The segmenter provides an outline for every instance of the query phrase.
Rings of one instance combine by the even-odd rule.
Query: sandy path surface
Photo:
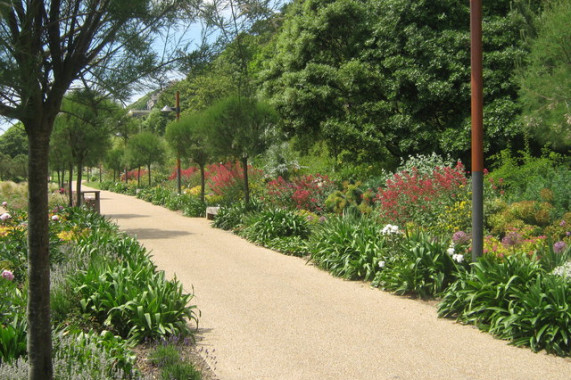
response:
[[[251,244],[228,232],[211,228],[208,220],[186,217],[135,198],[103,191],[101,195],[101,211],[129,234],[137,237],[152,253],[154,262],[170,276],[176,275],[187,291],[194,291],[195,301],[201,311],[200,330],[202,353],[220,379],[225,380],[373,379],[571,379],[571,360],[513,347],[473,328],[438,318],[433,305],[396,296],[371,288],[365,283],[344,281],[305,263],[303,259],[285,256]]]

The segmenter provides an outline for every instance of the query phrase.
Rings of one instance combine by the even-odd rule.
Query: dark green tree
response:
[[[26,132],[23,123],[16,123],[0,136],[0,152],[8,155],[13,158],[20,154],[24,154],[24,155],[28,153],[28,145]]]
[[[190,0],[155,1],[149,0],[122,1],[118,0],[2,0],[0,6],[0,115],[21,121],[24,125],[29,141],[28,170],[29,201],[28,212],[28,356],[30,379],[52,380],[53,376],[50,313],[50,283],[47,180],[48,176],[49,141],[55,119],[60,110],[64,96],[73,83],[104,88],[115,96],[126,98],[128,94],[128,85],[145,77],[161,64],[151,50],[151,43],[155,32],[164,31],[173,19]]]
[[[127,161],[134,167],[146,166],[148,171],[148,185],[151,186],[151,165],[155,163],[159,164],[163,163],[165,157],[166,151],[163,140],[158,136],[149,132],[142,132],[142,133],[132,136],[127,145],[127,153],[126,151]]]
[[[107,152],[106,157],[104,161],[107,168],[113,170],[113,181],[116,181],[117,176],[121,171],[124,167],[125,155],[125,148],[115,147]]]
[[[451,153],[466,160],[469,150],[470,108],[469,3],[452,0],[387,0],[380,2],[365,0],[309,0],[294,2],[287,10],[285,22],[276,43],[275,56],[267,62],[259,80],[263,83],[263,92],[283,117],[287,132],[304,140],[304,136],[310,135],[309,142],[324,138],[334,155],[341,149],[376,159],[398,158],[417,153]],[[526,55],[526,45],[521,36],[527,25],[526,19],[510,1],[503,0],[484,4],[484,61],[486,150],[493,154],[509,144],[515,147],[524,143],[517,102],[517,86],[513,79],[515,65]],[[529,1],[535,10],[539,1]]]
[[[548,143],[555,149],[566,152],[571,148],[571,29],[568,24],[571,19],[571,2],[560,0],[550,2],[550,6],[539,18],[537,26],[537,37],[532,39],[530,53],[527,59],[527,64],[517,77],[520,87],[520,99],[523,109],[523,119],[525,125],[535,137],[543,143]]]
[[[65,99],[62,106],[62,113],[57,117],[63,119],[57,123],[54,132],[54,137],[58,137],[56,143],[69,146],[72,163],[76,166],[77,177],[76,182],[76,206],[81,206],[81,189],[83,169],[86,165],[93,165],[100,161],[105,155],[110,146],[110,131],[108,121],[117,106],[108,101],[100,95],[89,90],[76,90]]]
[[[178,157],[185,157],[190,159],[199,166],[201,177],[201,194],[200,198],[203,203],[205,199],[205,167],[208,162],[209,157],[207,149],[207,144],[206,129],[208,125],[204,123],[204,118],[199,113],[193,114],[186,114],[177,121],[169,123],[166,128],[165,138]]]
[[[271,143],[275,134],[275,124],[277,120],[277,115],[273,108],[267,104],[251,98],[241,98],[237,96],[231,96],[220,101],[204,111],[204,120],[200,122],[206,126],[207,136],[207,144],[214,157],[227,158],[232,158],[240,161],[242,166],[244,178],[244,197],[247,204],[250,200],[250,195],[248,177],[248,159],[264,152]]]

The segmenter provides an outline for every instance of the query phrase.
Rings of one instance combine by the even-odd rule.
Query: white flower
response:
[[[454,247],[450,247],[447,249],[447,253],[449,256],[453,256],[455,253]]]
[[[452,259],[457,262],[460,263],[462,263],[464,260],[464,256],[461,254],[454,254],[453,256],[452,254]]]
[[[399,230],[398,226],[389,224],[388,224],[384,226],[385,227],[381,230],[381,234],[385,235],[392,234],[396,234],[400,231]]]
[[[378,265],[380,269],[381,268],[384,268],[386,263],[384,262],[386,261],[379,261]]]
[[[57,215],[53,215],[51,218],[51,220],[56,222],[59,221],[59,216]]]
[[[11,215],[8,213],[2,213],[4,214],[0,215],[0,220],[5,221],[11,218]]]

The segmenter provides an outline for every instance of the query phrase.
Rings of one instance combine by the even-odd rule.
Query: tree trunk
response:
[[[100,162],[99,167],[99,182],[101,185],[102,181],[102,165]]]
[[[68,191],[69,195],[69,206],[72,207],[73,207],[73,188],[72,184],[73,176],[73,164],[70,164],[69,171]]]
[[[201,179],[201,198],[200,198],[202,203],[205,203],[205,165],[199,165],[200,169]]]
[[[137,187],[140,188],[141,186],[141,179],[140,181],[141,175],[141,166],[138,166],[137,179]]]
[[[149,163],[148,168],[148,184],[150,188],[151,186],[151,166]]]
[[[26,128],[29,132],[28,137],[29,142],[28,179],[28,293],[27,315],[28,319],[27,342],[29,369],[29,380],[53,380],[51,324],[50,317],[50,274],[49,255],[48,202],[47,182],[49,151],[49,128],[44,125],[34,125]]]
[[[82,204],[81,189],[82,176],[83,168],[81,160],[78,164],[77,171],[76,192],[76,200],[77,198],[76,205],[77,207],[81,207]]]
[[[248,168],[247,166],[248,158],[247,156],[243,156],[241,160],[242,160],[243,171],[244,189],[244,193],[245,203],[249,205],[250,199],[249,189],[248,174]]]

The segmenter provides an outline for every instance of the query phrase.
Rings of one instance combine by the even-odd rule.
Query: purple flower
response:
[[[452,242],[453,240],[454,244],[462,244],[466,243],[470,241],[470,237],[463,231],[457,231],[459,232],[454,233],[452,237]]]
[[[564,220],[562,220],[559,225],[562,227],[566,225],[566,221]]]
[[[554,253],[562,253],[567,247],[566,243],[562,241],[558,241],[553,245],[553,249]]]
[[[505,237],[502,239],[502,243],[506,248],[518,246],[522,244],[523,240],[522,236],[518,233],[514,231],[507,233]]]
[[[12,281],[14,278],[14,276],[12,272],[8,270],[3,270],[1,274],[2,278],[6,279],[10,281]]]

